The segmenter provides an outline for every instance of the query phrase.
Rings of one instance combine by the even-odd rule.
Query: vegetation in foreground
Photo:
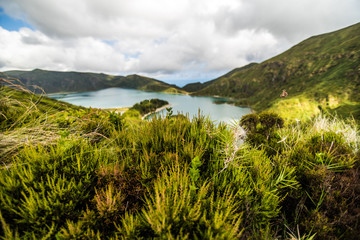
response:
[[[308,121],[286,122],[276,114],[267,112],[247,115],[231,126],[214,123],[201,115],[191,120],[186,116],[169,114],[164,118],[155,117],[150,121],[132,121],[118,114],[96,109],[78,108],[66,104],[66,110],[60,107],[63,103],[5,87],[1,87],[1,142],[11,144],[10,138],[24,139],[1,159],[3,165],[0,171],[0,207],[1,235],[3,239],[147,239],[152,238],[173,239],[354,239],[360,235],[359,216],[360,193],[359,164],[359,132],[354,121],[331,118],[320,115]]]

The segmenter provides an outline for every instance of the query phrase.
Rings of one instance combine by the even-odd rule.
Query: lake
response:
[[[210,117],[211,120],[229,122],[240,119],[245,114],[251,113],[251,109],[239,107],[227,104],[214,104],[214,100],[227,100],[222,98],[204,97],[184,95],[153,92],[146,92],[132,89],[114,88],[101,89],[103,90],[87,92],[63,94],[53,94],[48,97],[50,97],[76,105],[87,107],[100,108],[132,107],[136,103],[143,101],[141,100],[156,98],[168,101],[172,108],[174,114],[179,113],[187,114],[188,113],[191,118],[197,116],[200,108],[201,113]],[[162,113],[166,113],[165,109]]]

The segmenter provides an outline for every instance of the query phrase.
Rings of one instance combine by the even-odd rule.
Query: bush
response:
[[[316,134],[310,138],[309,142],[305,145],[310,149],[311,152],[316,153],[331,153],[331,155],[337,158],[341,158],[343,156],[347,155],[352,154],[352,152],[351,148],[347,145],[343,136],[334,132],[323,132],[322,134],[320,133]]]
[[[330,121],[326,119],[318,117],[311,121],[297,126],[293,131],[299,137],[288,150],[289,162],[295,167],[297,179],[301,186],[300,191],[289,194],[282,204],[285,210],[287,221],[294,222],[300,226],[301,232],[316,233],[317,239],[339,239],[341,235],[345,239],[351,239],[359,233],[359,224],[354,222],[355,215],[359,214],[354,204],[359,204],[356,196],[359,191],[359,173],[358,166],[359,156],[355,153],[353,147],[357,145],[348,141],[357,137],[345,138],[351,131],[351,127],[334,120]],[[291,211],[291,209],[296,209],[296,211]]]
[[[247,131],[255,132],[258,124],[259,122],[259,116],[256,114],[255,113],[251,113],[243,116],[240,121],[240,125]]]
[[[102,189],[103,193],[113,190],[117,193],[121,193],[122,198],[121,202],[121,206],[118,212],[123,212],[124,214],[125,210],[133,212],[139,210],[142,205],[142,198],[146,191],[141,182],[141,175],[139,171],[134,168],[125,169],[121,169],[119,165],[110,166],[105,166],[100,168],[97,172],[98,177],[97,186],[98,189]]]
[[[277,129],[282,128],[284,124],[284,120],[278,115],[274,113],[268,112],[263,112],[259,114],[251,113],[253,114],[248,114],[242,117],[240,121],[240,125],[247,131],[247,136],[246,141],[255,147],[262,145],[266,147],[266,150],[269,155],[273,155],[277,153],[277,152],[281,150],[281,146],[278,142],[281,140],[279,135],[276,132]]]

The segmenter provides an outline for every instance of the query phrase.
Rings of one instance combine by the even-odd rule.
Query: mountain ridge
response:
[[[332,32],[310,37],[280,54],[260,63],[241,68],[235,69],[220,77],[202,84],[192,95],[218,96],[232,98],[237,101],[237,105],[252,107],[255,111],[274,110],[287,117],[291,112],[299,118],[305,111],[309,115],[314,115],[323,110],[360,117],[360,23]],[[282,99],[279,96],[284,88],[289,92],[288,98]],[[188,85],[183,89],[189,89]]]
[[[23,71],[15,70],[3,72],[9,77],[18,79],[27,87],[31,89],[35,89],[34,86],[37,86],[43,89],[46,93],[67,92],[73,92],[92,91],[112,87],[128,88],[146,91],[166,92],[173,93],[186,93],[175,85],[171,85],[156,79],[133,74],[125,76],[109,75],[102,73],[83,72],[71,71],[61,72],[63,71],[56,71],[37,69],[30,71]]]

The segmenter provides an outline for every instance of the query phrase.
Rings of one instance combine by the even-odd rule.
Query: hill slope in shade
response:
[[[358,118],[360,117],[360,23],[354,25],[338,31],[312,37],[300,43],[283,53],[259,64],[252,64],[242,68],[236,69],[223,76],[198,86],[188,85],[183,88],[192,91],[197,91],[193,95],[215,95],[237,99],[239,105],[251,106],[254,110],[259,111],[271,109],[277,111],[284,116],[291,114],[300,117],[304,114],[313,115],[323,110],[336,111],[341,114],[347,115],[351,114]],[[290,94],[284,100],[279,97],[284,88]]]
[[[185,92],[174,85],[168,84],[158,80],[137,75],[121,76],[106,75],[106,74],[75,72],[68,72],[50,71],[38,69],[31,71],[9,71],[5,72],[6,75],[19,79],[26,87],[37,86],[41,87],[46,93],[65,92],[75,92],[90,91],[113,87],[128,88],[146,91],[168,92],[175,93],[181,93]]]

